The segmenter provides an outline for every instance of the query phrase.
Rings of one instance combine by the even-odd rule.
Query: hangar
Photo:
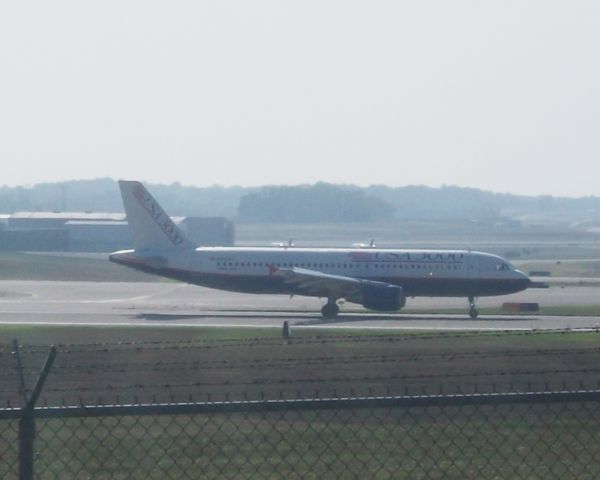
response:
[[[131,247],[131,240],[125,214],[119,213],[75,212],[18,212],[0,217],[0,250],[17,251],[60,251],[83,252],[108,252]],[[232,246],[234,242],[234,223],[222,217],[191,217],[173,217],[173,221],[196,243],[203,246]]]

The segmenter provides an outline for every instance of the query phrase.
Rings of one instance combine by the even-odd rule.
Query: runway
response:
[[[594,328],[600,327],[600,317],[580,316],[546,316],[542,315],[522,316],[506,315],[482,316],[474,321],[467,317],[467,299],[426,298],[408,299],[406,308],[416,313],[365,313],[360,306],[346,303],[342,305],[340,317],[334,322],[322,320],[319,310],[324,301],[316,298],[239,294],[174,283],[63,282],[32,281],[0,281],[0,324],[90,325],[99,326],[213,326],[280,327],[286,319],[296,327],[415,329],[448,330],[488,330]],[[479,299],[478,305],[482,307],[498,307],[504,302],[538,302],[542,305],[592,305],[600,303],[600,285],[582,286],[576,284],[546,289],[533,289],[512,295]],[[448,308],[464,309],[464,315],[417,313],[420,311]]]

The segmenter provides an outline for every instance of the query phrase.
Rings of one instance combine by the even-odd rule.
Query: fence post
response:
[[[19,422],[18,434],[19,436],[19,480],[33,480],[34,449],[35,426],[33,409],[23,409],[23,415]]]
[[[22,409],[22,415],[19,424],[19,480],[33,480],[34,464],[35,417],[34,408],[48,375],[53,362],[56,356],[56,348],[51,346],[50,351],[40,374],[36,381],[34,388],[25,405]]]
[[[286,339],[290,338],[290,330],[289,321],[285,320],[283,324],[283,338]]]
[[[24,379],[24,375],[22,363],[19,348],[18,340],[14,338],[13,343],[13,349],[12,351],[14,359],[14,366],[16,371],[18,387],[19,395],[21,400],[21,404],[24,405],[27,403],[27,393]]]

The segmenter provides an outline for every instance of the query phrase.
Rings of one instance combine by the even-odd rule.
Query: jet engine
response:
[[[363,285],[361,293],[361,304],[368,309],[382,311],[393,311],[401,309],[406,304],[406,298],[402,287],[390,285],[385,286],[373,285]]]

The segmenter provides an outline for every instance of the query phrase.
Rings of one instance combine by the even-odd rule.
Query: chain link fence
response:
[[[58,347],[20,346],[16,339],[10,347],[0,348],[0,395],[0,479],[303,479],[351,478],[396,479],[600,479],[600,383],[598,379],[596,332],[589,332],[582,343],[577,332],[549,332],[542,334],[512,334],[507,338],[485,334],[317,336],[287,340],[268,338],[180,341],[124,342],[101,344],[65,344]]]
[[[32,412],[35,418],[35,439],[33,443],[33,478],[46,479],[265,479],[357,478],[390,479],[593,479],[600,478],[600,391],[405,397],[198,403],[166,405],[93,406],[38,408]],[[11,480],[19,478],[19,422],[24,411],[17,409],[0,410],[0,478]]]

